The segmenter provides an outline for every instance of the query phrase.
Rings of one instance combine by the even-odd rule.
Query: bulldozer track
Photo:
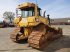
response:
[[[36,28],[35,29],[35,31],[34,29],[28,38],[28,42],[31,47],[39,49],[44,49],[46,45],[47,46],[52,40],[54,40],[62,36],[63,35],[59,32],[60,30],[51,29],[53,30],[51,32],[49,31],[46,32],[44,29],[48,29],[47,28],[40,26],[42,27],[38,26],[40,27]],[[52,27],[49,27],[49,30],[51,30],[50,28]],[[37,31],[36,29],[37,29],[38,29]],[[41,28],[42,28],[42,29],[41,30]]]
[[[34,29],[28,38],[28,42],[31,47],[39,49],[43,48],[45,45],[44,43],[46,42],[46,38],[44,28],[41,29],[40,25],[39,27]]]
[[[42,34],[42,33],[38,31],[33,31],[29,37],[28,39],[29,45],[33,47],[34,48],[40,48],[40,42],[41,36],[43,39]]]
[[[54,39],[58,38],[62,36],[62,29],[58,28],[60,29],[57,30],[48,26],[47,27],[43,24],[41,24],[37,26],[33,28],[33,29],[31,33],[28,37],[28,42],[31,47],[38,49],[44,49],[46,45],[47,46],[52,40],[56,40]],[[20,28],[16,28],[11,34],[10,37],[12,40],[12,41],[16,42],[20,42],[22,40],[19,38],[22,34],[20,32]]]
[[[10,35],[10,39],[11,37],[12,41],[17,42],[18,41],[17,38],[19,31],[20,33],[20,28],[18,28],[14,29],[14,30]]]

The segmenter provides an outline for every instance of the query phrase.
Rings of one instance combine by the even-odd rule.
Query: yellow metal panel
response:
[[[27,38],[28,36],[28,31],[29,33],[28,28],[24,28],[24,33]]]
[[[17,24],[19,22],[19,18],[15,18],[14,20],[14,24]]]
[[[33,17],[28,17],[27,20],[29,22],[35,22],[35,16],[31,16]]]
[[[48,23],[48,19],[43,17],[39,16],[39,20],[43,23],[47,25]]]
[[[25,28],[28,24],[27,18],[21,18],[23,19],[19,22],[19,26],[24,26]]]
[[[28,24],[29,23],[25,23],[21,21],[20,23],[19,21],[19,26],[23,27],[22,26],[26,27]]]
[[[35,5],[35,4],[27,2],[19,5],[18,6],[17,8],[22,8],[25,7],[23,8],[28,7],[34,7]]]

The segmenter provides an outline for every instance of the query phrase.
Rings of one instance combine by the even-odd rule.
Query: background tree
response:
[[[4,12],[3,17],[8,20],[11,22],[9,23],[12,23],[14,18],[14,15],[16,15],[12,12],[6,12],[8,11]]]

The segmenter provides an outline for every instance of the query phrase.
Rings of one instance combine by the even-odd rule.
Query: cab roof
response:
[[[25,2],[27,3],[23,3],[17,6],[19,7],[16,8],[21,9],[23,10],[24,9],[34,9],[35,8],[35,4],[33,3]],[[39,6],[38,9],[40,9]]]

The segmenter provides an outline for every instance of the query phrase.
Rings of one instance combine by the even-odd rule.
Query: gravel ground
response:
[[[39,51],[41,50],[34,49],[30,47],[28,47],[28,43],[27,42],[23,42],[19,44],[17,43],[12,42],[10,38],[10,34],[13,30],[15,28],[0,28],[0,52],[70,52],[70,25],[65,25],[67,26],[63,25],[61,25],[59,26],[58,25],[54,26],[54,27],[58,26],[56,27],[61,27],[63,30],[63,37],[61,37],[61,38],[54,41],[47,46],[45,46],[44,51]]]

